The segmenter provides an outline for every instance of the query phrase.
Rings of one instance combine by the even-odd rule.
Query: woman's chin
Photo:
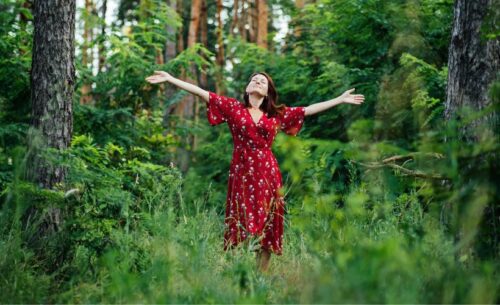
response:
[[[263,97],[266,95],[264,94],[260,91],[256,90],[251,90],[250,92],[249,90],[249,95],[254,95],[258,97]]]

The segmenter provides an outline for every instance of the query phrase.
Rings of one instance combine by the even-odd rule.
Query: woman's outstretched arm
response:
[[[358,105],[364,102],[364,96],[359,94],[350,94],[356,89],[351,89],[346,91],[340,96],[336,98],[323,102],[317,103],[310,105],[305,108],[305,116],[316,114],[343,103],[349,104],[353,104]]]
[[[153,75],[147,77],[146,80],[150,83],[155,84],[164,82],[168,82],[178,87],[202,98],[205,102],[209,102],[209,92],[197,86],[181,80],[174,77],[168,73],[163,71],[155,71]]]

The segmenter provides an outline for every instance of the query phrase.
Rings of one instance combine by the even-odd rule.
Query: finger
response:
[[[347,89],[347,93],[349,93],[349,94],[355,90],[355,88],[353,88],[348,90]]]

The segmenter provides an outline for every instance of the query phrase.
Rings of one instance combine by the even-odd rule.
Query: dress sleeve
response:
[[[219,95],[213,92],[209,91],[209,100],[207,104],[207,116],[209,123],[213,126],[220,124],[224,122],[227,122],[238,106],[239,102],[235,99]]]
[[[305,112],[305,107],[286,107],[281,117],[281,123],[280,127],[286,134],[294,136],[299,132],[302,127],[304,122]]]

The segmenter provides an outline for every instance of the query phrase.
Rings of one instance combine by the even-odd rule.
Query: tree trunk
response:
[[[257,6],[256,10],[257,14],[256,16],[257,22],[257,38],[256,36],[257,45],[263,48],[267,49],[268,47],[267,34],[268,36],[268,9],[267,4],[265,0],[257,0]]]
[[[462,120],[471,113],[462,113],[464,108],[469,108],[472,112],[476,113],[493,104],[493,100],[489,95],[490,88],[493,83],[498,81],[498,75],[500,64],[500,43],[498,38],[491,40],[485,39],[483,25],[487,20],[486,16],[497,8],[494,2],[499,0],[456,0],[454,8],[454,20],[449,50],[447,96],[445,104],[445,120],[455,119]],[[498,181],[498,152],[458,159],[460,179],[456,183],[456,192],[461,194],[451,205],[453,219],[451,223],[458,249],[456,257],[467,257],[472,250],[473,242],[482,243],[486,245],[481,251],[488,249],[493,257],[498,254],[498,245],[499,239],[497,229],[499,223],[498,190],[494,181]],[[461,128],[460,133],[464,145],[483,145],[482,139],[487,138],[498,137],[498,114],[494,111],[482,116]],[[475,240],[477,230],[482,233]],[[476,190],[474,194],[467,189]]]
[[[460,108],[466,106],[476,112],[493,103],[488,96],[488,89],[496,78],[500,65],[500,45],[498,39],[486,40],[481,34],[481,26],[489,9],[493,9],[491,0],[478,0],[474,1],[456,0],[454,10],[454,18],[450,48],[449,47],[447,98],[445,104],[445,118],[448,120],[454,116]],[[498,119],[494,112],[473,122],[461,131],[466,139],[477,139],[476,128],[483,123],[487,126],[494,127]]]
[[[84,25],[84,29],[82,51],[82,65],[84,69],[88,68],[89,64],[92,65],[91,53],[91,49],[88,48],[91,42],[91,33],[92,29],[90,25],[90,17],[92,13],[92,0],[85,0],[85,8]],[[91,95],[91,84],[87,83],[84,83],[81,88],[81,92],[80,103],[83,104],[87,104],[91,103],[92,99]]]
[[[192,46],[196,43],[197,39],[198,32],[199,26],[199,21],[201,9],[201,0],[192,0],[191,7],[190,21],[188,39],[188,47]]]
[[[296,22],[299,23],[301,19],[303,14],[302,11],[304,7],[304,0],[296,0],[295,2],[295,6],[298,12],[297,17],[295,18],[297,18]],[[293,32],[295,37],[298,38],[301,36],[301,32],[302,30],[299,24],[296,24],[294,27],[294,31]],[[295,25],[295,21],[290,23],[294,23]]]
[[[223,33],[222,12],[223,7],[222,0],[217,0],[217,13],[216,17],[217,21],[217,46],[216,63],[218,68],[216,74],[216,90],[217,94],[224,94],[225,89],[223,82],[223,75],[225,63],[225,54],[223,37]]]
[[[34,2],[34,31],[31,82],[32,116],[32,124],[34,128],[42,137],[37,139],[31,138],[29,142],[30,150],[34,152],[30,159],[30,165],[29,177],[42,187],[51,189],[55,184],[64,181],[65,169],[59,166],[51,164],[40,155],[37,150],[49,147],[64,151],[70,144],[72,133],[72,102],[75,80],[74,55],[75,11],[76,7],[75,0],[45,0]],[[60,213],[57,208],[49,211],[45,224],[47,229],[56,230],[60,221]],[[35,147],[38,142],[42,142],[42,147]]]
[[[207,0],[202,0],[202,4],[200,22],[200,41],[205,48],[208,48],[208,13]],[[208,87],[208,81],[206,73],[202,72],[200,75],[199,82],[201,87],[207,89]],[[209,59],[205,57],[205,59],[209,60]],[[204,69],[206,68],[205,66]]]
[[[188,48],[193,46],[196,42],[198,33],[199,25],[199,17],[201,9],[201,0],[193,0],[192,2],[190,23],[189,27],[189,31],[187,45]],[[182,117],[189,118],[189,119],[193,118],[194,112],[194,106],[195,100],[193,95],[189,94],[184,100],[180,102],[177,108],[176,113]],[[186,78],[186,81],[196,84],[194,80],[190,78]],[[193,72],[193,67],[190,71]]]
[[[184,41],[183,28],[182,24],[184,23],[181,23],[181,25],[178,30],[177,49],[177,53],[182,53],[180,52],[184,51]],[[182,18],[183,14],[183,6],[182,1],[178,0],[176,4],[177,8],[177,12],[180,17]]]
[[[101,23],[102,21],[101,30],[101,36],[99,40],[99,46],[98,53],[99,51],[98,60],[98,72],[102,72],[105,65],[106,57],[106,51],[105,49],[104,42],[106,39],[106,20],[107,4],[107,0],[102,0],[101,9]]]
[[[199,20],[201,9],[201,0],[193,0],[191,4],[190,21],[187,44],[187,48],[194,46],[197,40],[199,25]],[[175,113],[180,117],[188,119],[193,119],[194,117],[196,99],[194,95],[188,94],[178,105],[176,108]],[[184,173],[189,168],[190,150],[188,149],[179,148],[177,155],[178,166]],[[193,136],[190,136],[185,139],[184,145],[192,148],[195,140]],[[196,81],[190,77],[186,77],[185,81],[196,85]],[[196,72],[194,66],[190,66],[191,75],[196,76]]]
[[[254,43],[258,42],[257,41],[257,24],[258,20],[256,4],[255,1],[257,0],[253,0],[248,2],[249,7],[248,8],[247,20],[248,28],[248,41]]]
[[[202,0],[201,4],[200,25],[199,23],[200,35],[200,41],[205,48],[208,48],[208,19],[207,4],[207,0]],[[199,81],[200,87],[207,89],[208,87],[208,81],[207,76],[205,72],[199,72]],[[199,121],[200,111],[200,102],[198,101],[195,105],[195,110],[194,117],[195,125],[198,125]],[[195,151],[198,146],[198,137],[194,136],[193,139],[193,143],[192,150]],[[207,60],[209,59],[205,57]]]
[[[175,37],[176,29],[171,26],[167,26],[166,30],[168,37],[166,43],[165,42],[164,62],[168,62],[176,57],[176,45],[175,40],[171,39]],[[165,109],[164,108],[163,119],[163,125],[165,128],[165,133],[167,133],[167,129],[169,126],[169,117],[175,109],[175,105],[172,105]],[[165,88],[165,92],[164,92],[167,97],[172,97],[176,90],[173,85],[166,85]],[[168,6],[174,10],[178,9],[177,8],[178,2],[177,0],[167,0]],[[180,26],[179,31],[181,32],[182,28]],[[181,37],[183,35],[178,35]]]
[[[248,0],[241,0],[241,10],[242,12],[241,16],[238,21],[238,29],[241,37],[243,41],[248,41],[248,35],[246,27],[246,23],[248,18],[248,11],[249,5]]]
[[[177,29],[172,26],[168,26],[167,25],[166,30],[168,37],[166,41],[165,46],[164,61],[167,62],[170,60],[175,58],[176,54],[175,41],[171,39],[171,37],[175,37],[176,30]],[[167,0],[168,5],[172,10],[176,10],[177,6],[177,0]]]
[[[238,19],[239,13],[239,0],[234,0],[233,11],[232,22],[230,27],[230,31],[229,31],[231,35],[233,35],[235,34],[234,30],[238,28],[238,23],[239,17]],[[238,31],[240,34],[241,36],[241,32]]]

